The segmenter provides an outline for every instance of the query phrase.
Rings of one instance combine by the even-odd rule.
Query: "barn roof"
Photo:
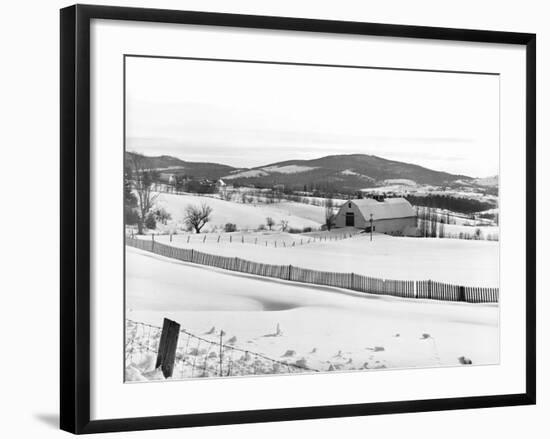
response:
[[[366,221],[369,221],[371,212],[373,215],[373,219],[376,220],[381,219],[398,218],[411,217],[416,215],[416,214],[411,204],[405,198],[388,198],[383,201],[379,201],[367,198],[365,199],[359,199],[351,200],[351,202],[355,204],[361,212]]]

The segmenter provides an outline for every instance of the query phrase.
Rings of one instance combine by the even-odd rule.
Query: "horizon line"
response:
[[[245,170],[262,169],[270,166],[277,165],[284,162],[293,161],[307,162],[330,157],[347,156],[366,156],[381,159],[386,161],[400,163],[419,167],[434,172],[438,172],[459,177],[464,177],[472,179],[478,179],[498,176],[498,173],[479,177],[476,177],[465,174],[457,174],[445,171],[436,170],[416,163],[397,160],[393,159],[389,159],[378,155],[361,153],[336,154],[332,154],[321,156],[311,159],[288,159],[253,167],[238,167],[215,161],[195,161],[185,160],[177,156],[168,154],[152,155],[147,155],[141,152],[134,150],[128,150],[124,149],[125,153],[137,154],[147,158],[154,158],[169,157],[188,163],[205,163],[230,167],[236,170]]]

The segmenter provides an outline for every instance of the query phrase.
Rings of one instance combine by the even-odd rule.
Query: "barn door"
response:
[[[346,215],[346,226],[349,227],[354,227],[355,225],[354,216],[354,212],[347,212]]]

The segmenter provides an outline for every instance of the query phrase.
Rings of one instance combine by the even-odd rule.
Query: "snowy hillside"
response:
[[[203,336],[213,327],[220,329],[239,346],[274,358],[301,363],[322,371],[439,366],[460,366],[460,356],[470,358],[474,365],[493,364],[499,362],[498,339],[498,307],[494,305],[457,303],[391,298],[262,278],[179,262],[127,247],[126,292],[127,318],[159,326],[164,317],[180,322],[183,328]],[[128,363],[127,380],[162,379],[160,375],[154,373],[154,355]],[[176,367],[174,379],[183,378]],[[277,324],[281,333],[273,337]]]
[[[158,207],[163,207],[169,212],[176,223],[182,223],[186,206],[206,203],[213,209],[212,220],[204,227],[205,232],[218,228],[222,230],[226,223],[236,224],[238,229],[256,229],[261,225],[265,226],[267,217],[271,217],[277,225],[283,220],[288,221],[289,227],[301,228],[310,227],[317,229],[324,223],[324,210],[321,206],[308,205],[301,203],[287,202],[265,205],[246,204],[233,202],[211,197],[202,197],[191,195],[176,195],[161,193],[157,200]]]
[[[293,235],[278,232],[274,235],[266,232],[261,234],[249,234],[233,233],[232,243],[226,234],[218,243],[218,235],[191,235],[188,243],[188,235],[174,235],[170,243],[170,236],[156,236],[157,241],[175,246],[191,248],[208,253],[241,258],[258,262],[273,264],[287,264],[319,270],[341,272],[351,272],[379,278],[403,280],[433,280],[467,286],[490,287],[497,287],[499,275],[498,268],[498,242],[486,241],[469,241],[453,239],[409,238],[375,234],[372,243],[367,233],[350,238],[334,241],[319,241],[307,243],[309,234]],[[307,244],[291,246],[291,242]],[[274,241],[279,243],[275,249]]]

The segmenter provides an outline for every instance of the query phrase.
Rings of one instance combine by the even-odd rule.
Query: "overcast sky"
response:
[[[242,63],[130,57],[126,59],[126,149],[149,155],[170,155],[189,161],[210,161],[240,167],[253,167],[291,159],[309,159],[336,154],[372,154],[386,158],[418,164],[429,168],[476,177],[498,174],[499,152],[499,76],[383,70]]]

